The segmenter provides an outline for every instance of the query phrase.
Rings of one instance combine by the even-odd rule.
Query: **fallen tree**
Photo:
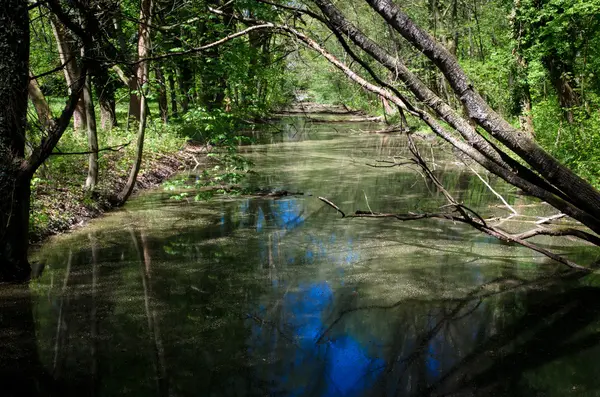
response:
[[[454,200],[429,170],[426,163],[409,139],[415,163],[421,167],[425,174],[448,199],[450,211],[437,214],[383,214],[359,212],[351,216],[372,218],[391,217],[402,220],[413,220],[434,217],[465,223],[494,237],[530,248],[570,267],[582,270],[586,268],[526,240],[537,235],[562,236],[574,236],[600,247],[600,192],[550,155],[528,134],[511,126],[505,119],[491,108],[478,92],[453,55],[424,30],[417,25],[398,7],[389,0],[365,0],[365,2],[411,45],[431,61],[445,77],[457,98],[467,111],[465,116],[440,97],[403,64],[402,60],[393,56],[349,21],[330,0],[309,0],[319,9],[320,14],[307,8],[278,6],[299,15],[307,16],[321,23],[336,36],[346,53],[370,75],[372,83],[341,62],[314,40],[295,30],[283,29],[320,54],[361,87],[386,99],[402,110],[419,119],[450,145],[508,183],[517,187],[527,194],[542,200],[581,223],[585,230],[567,228],[550,230],[537,228],[518,235],[510,234],[487,224],[483,218]],[[362,52],[393,73],[403,84],[404,90],[412,95],[410,99],[374,71],[345,41],[349,40]],[[337,211],[342,211],[329,201]]]

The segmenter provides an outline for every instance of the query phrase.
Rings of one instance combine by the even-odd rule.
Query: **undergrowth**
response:
[[[97,215],[110,207],[109,197],[118,192],[125,182],[135,158],[136,125],[131,125],[129,131],[121,124],[109,132],[98,129],[99,157],[99,173],[98,184],[93,192],[85,191],[84,186],[87,175],[88,154],[68,154],[87,152],[87,139],[85,129],[76,132],[71,128],[66,131],[53,154],[36,173],[32,181],[30,224],[31,241],[37,241],[46,236],[69,228],[72,224]],[[194,186],[206,189],[195,194],[196,199],[207,199],[220,192],[233,191],[248,170],[251,164],[238,155],[237,146],[250,140],[237,133],[241,128],[248,128],[248,120],[255,116],[248,113],[232,113],[221,111],[206,112],[203,108],[192,109],[182,117],[170,120],[167,125],[157,118],[149,119],[145,137],[143,161],[139,179],[169,159],[191,142],[205,147],[208,154],[204,155],[199,176]],[[56,115],[60,111],[61,99],[53,99],[50,103]],[[117,108],[118,120],[122,121],[127,108],[123,105]],[[150,114],[157,115],[156,103],[150,105]],[[180,182],[167,182],[167,188]],[[187,164],[191,168],[200,164]]]

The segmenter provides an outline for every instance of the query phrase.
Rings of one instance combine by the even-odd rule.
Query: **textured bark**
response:
[[[403,82],[419,101],[434,111],[437,115],[451,126],[471,145],[487,158],[498,165],[516,173],[530,181],[539,185],[553,194],[558,194],[561,198],[566,199],[564,195],[528,169],[517,162],[482,137],[478,134],[470,118],[466,120],[407,68],[398,57],[392,56],[376,43],[365,35],[343,16],[329,0],[314,0],[314,2],[328,19],[327,23],[334,32],[348,36],[355,44],[389,70],[396,77]],[[354,59],[358,62],[362,64],[360,59]]]
[[[30,179],[32,174],[28,171],[24,156],[29,78],[29,21],[26,0],[6,0],[0,8],[0,198],[0,281],[22,280],[28,277],[31,269],[27,260],[30,187]]]
[[[446,121],[457,131],[462,135],[461,139],[443,127],[427,113],[420,111],[409,105],[408,110],[415,116],[420,118],[440,136],[459,150],[464,153],[495,174],[530,194],[547,202],[585,224],[596,232],[600,231],[600,223],[593,215],[575,206],[570,202],[570,198],[546,182],[530,170],[515,163],[507,154],[502,152],[498,147],[481,136],[461,117],[405,68],[398,60],[391,57],[376,44],[365,36],[342,16],[336,8],[327,0],[313,0],[330,20],[324,22],[338,35],[342,32],[352,39],[354,43],[360,47],[389,69],[395,68],[400,79],[405,82],[407,86],[415,96],[435,111],[439,117]],[[382,96],[400,106],[406,101],[388,93],[382,95],[378,88],[367,83],[358,81],[350,75],[348,76],[365,88]],[[364,67],[364,63],[354,55],[355,60]],[[352,54],[346,46],[346,51]]]
[[[522,131],[515,129],[489,106],[475,89],[456,59],[442,45],[437,42],[425,31],[419,27],[398,7],[389,0],[364,0],[411,44],[425,55],[437,66],[447,79],[454,92],[469,111],[469,116],[494,137],[520,157],[544,178],[567,196],[572,203],[595,218],[600,225],[600,193],[587,182],[567,168],[546,152],[530,137]]]
[[[149,61],[143,59],[149,58],[151,47],[150,26],[153,4],[152,0],[142,0],[140,8],[140,18],[138,44],[138,59],[142,60],[138,65],[136,82],[141,94],[139,98],[139,122],[136,149],[136,158],[128,179],[125,185],[117,198],[118,203],[122,204],[128,199],[132,192],[135,185],[142,161],[146,125],[147,121],[147,99],[143,92],[144,84],[148,81],[149,71]]]
[[[80,73],[80,78],[73,83],[72,90],[65,108],[58,119],[54,121],[39,144],[33,148],[29,157],[25,159],[25,146],[27,119],[27,104],[29,81],[29,20],[26,0],[5,0],[0,9],[0,281],[21,281],[28,278],[31,270],[27,258],[31,179],[38,167],[47,159],[68,126],[81,96],[83,84],[87,70],[85,63]],[[48,0],[51,7],[58,7],[56,0]]]
[[[143,94],[144,85],[148,82],[148,61],[138,63],[134,78],[130,80],[130,94],[129,117],[141,122],[142,113],[141,108],[141,97]],[[150,38],[150,30],[152,19],[152,0],[142,0],[140,6],[140,21],[138,27],[138,59],[143,59],[148,57],[151,49]]]

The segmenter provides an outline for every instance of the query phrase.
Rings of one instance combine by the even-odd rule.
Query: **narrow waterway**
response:
[[[552,396],[600,394],[600,378],[596,374],[600,352],[598,278],[567,274],[562,267],[531,251],[505,244],[458,224],[433,220],[402,222],[386,219],[343,219],[316,197],[325,196],[349,213],[358,209],[382,212],[436,211],[447,202],[413,169],[406,167],[373,168],[367,164],[407,154],[405,138],[360,132],[382,127],[368,124],[312,123],[301,118],[282,121],[280,133],[260,135],[259,143],[241,150],[255,165],[245,184],[252,188],[304,193],[279,198],[217,197],[207,202],[169,199],[172,193],[160,189],[137,196],[125,208],[98,219],[76,232],[53,239],[36,252],[34,259],[45,265],[41,277],[33,282],[30,296],[21,300],[20,313],[33,316],[33,341],[22,343],[39,362],[30,364],[59,381],[66,394],[105,396],[372,396],[461,395]],[[510,213],[466,165],[428,140],[421,140],[421,150],[435,165],[436,174],[457,199],[486,216],[506,217]],[[493,187],[530,222],[553,213],[551,208],[519,196],[515,190],[491,178]],[[541,243],[576,259],[594,259],[595,250],[567,239],[539,239]],[[532,224],[507,220],[506,227],[516,231]]]

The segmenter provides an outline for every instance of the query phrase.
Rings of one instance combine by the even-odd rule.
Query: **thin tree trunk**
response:
[[[136,149],[135,162],[131,170],[127,181],[117,200],[119,204],[123,204],[129,197],[133,191],[142,162],[144,141],[145,137],[145,132],[147,120],[147,110],[146,97],[142,95],[141,99],[140,108],[141,112],[136,145]]]
[[[173,76],[173,71],[170,72],[168,76],[169,92],[171,104],[171,116],[176,117],[178,112],[177,97],[177,91],[175,85],[175,80]]]
[[[155,69],[156,78],[158,85],[158,102],[160,114],[162,120],[164,124],[167,124],[169,111],[168,108],[168,103],[166,86],[166,82],[163,74],[160,67],[158,65]]]
[[[37,80],[33,76],[30,71],[30,79],[28,87],[28,94],[29,98],[34,106],[41,126],[45,129],[53,128],[54,122],[51,110],[42,92],[39,87]]]
[[[93,190],[98,182],[98,147],[97,130],[94,106],[91,90],[91,79],[88,75],[83,91],[83,97],[85,108],[88,144],[88,148],[90,152],[88,156],[88,173],[85,185],[85,188],[89,190]]]
[[[69,35],[65,28],[57,18],[51,16],[50,20],[53,32],[57,45],[60,60],[62,64],[65,64],[65,68],[63,69],[69,94],[70,94],[75,83],[80,77],[81,73],[77,65],[77,59],[75,51],[72,48],[69,41],[70,40]],[[86,123],[85,117],[85,106],[83,101],[83,97],[81,97],[73,114],[73,124],[75,130],[81,130]]]
[[[129,197],[133,191],[142,162],[144,142],[148,111],[147,100],[146,96],[143,91],[143,87],[148,80],[149,70],[149,61],[141,61],[138,66],[137,75],[137,79],[134,79],[136,86],[140,89],[139,120],[138,133],[137,138],[135,162],[130,172],[128,180],[117,198],[118,204],[123,204]],[[138,59],[144,59],[149,57],[151,48],[150,25],[152,18],[152,12],[153,4],[152,0],[142,0],[140,7],[140,18],[138,44]]]
[[[187,113],[191,99],[191,86],[190,81],[193,77],[190,70],[188,65],[185,63],[177,68],[177,82],[179,87],[181,102],[181,113]]]

